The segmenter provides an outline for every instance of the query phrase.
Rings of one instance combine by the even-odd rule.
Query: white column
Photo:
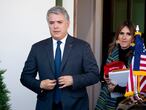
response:
[[[63,0],[63,7],[68,11],[70,18],[70,24],[69,31],[68,29],[69,34],[73,35],[73,28],[74,24],[73,26],[74,22],[74,0]]]

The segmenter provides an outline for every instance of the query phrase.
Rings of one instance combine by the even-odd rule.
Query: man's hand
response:
[[[45,79],[47,80],[42,80],[40,86],[41,89],[50,90],[54,89],[54,88],[56,84],[56,80],[55,80]]]
[[[73,85],[73,80],[72,76],[66,75],[68,76],[62,76],[58,78],[58,82],[60,86],[58,87],[61,88],[67,87]]]

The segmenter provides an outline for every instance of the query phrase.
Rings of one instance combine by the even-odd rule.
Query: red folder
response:
[[[112,71],[117,70],[125,69],[126,67],[122,61],[114,61],[110,63],[109,63],[104,66],[104,74],[107,78],[108,77],[108,73]]]

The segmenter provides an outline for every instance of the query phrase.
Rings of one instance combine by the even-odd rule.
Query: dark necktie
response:
[[[57,80],[60,75],[60,71],[61,61],[61,52],[60,45],[62,42],[61,41],[57,41],[57,46],[55,56],[55,77]],[[55,89],[55,102],[56,104],[60,102],[61,98],[60,97],[60,92],[61,92],[59,88],[58,81]]]

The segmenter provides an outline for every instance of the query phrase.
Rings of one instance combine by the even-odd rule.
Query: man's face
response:
[[[49,16],[48,26],[49,24],[50,33],[54,39],[59,40],[63,39],[67,33],[68,28],[70,23],[64,16],[63,14],[56,14],[53,13],[49,14],[48,18]]]

